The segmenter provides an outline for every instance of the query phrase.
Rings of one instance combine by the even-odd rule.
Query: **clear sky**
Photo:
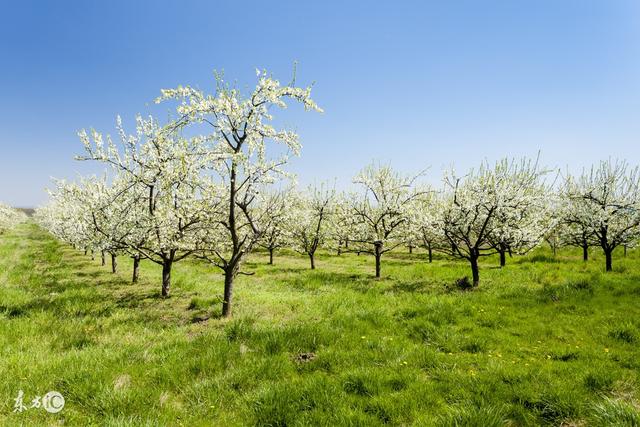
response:
[[[112,133],[117,113],[128,119],[158,109],[149,105],[162,88],[184,84],[213,89],[212,69],[222,70],[243,87],[253,84],[255,67],[266,68],[285,82],[290,77],[293,61],[298,61],[298,83],[315,82],[315,100],[327,111],[321,115],[294,109],[279,115],[299,131],[303,145],[302,156],[291,164],[301,183],[337,178],[343,187],[363,165],[377,159],[409,173],[431,166],[428,179],[437,182],[443,168],[454,164],[459,171],[504,156],[536,155],[539,149],[546,164],[578,170],[610,155],[638,163],[640,156],[640,2],[611,0],[487,1],[320,1],[312,2],[242,1],[58,1],[0,0],[0,200],[20,207],[44,203],[50,177],[68,178],[97,169],[72,158],[83,151],[75,132],[85,126]]]

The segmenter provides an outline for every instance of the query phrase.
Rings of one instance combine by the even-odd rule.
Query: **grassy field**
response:
[[[582,263],[579,251],[564,250],[555,258],[544,248],[526,257],[509,259],[505,269],[496,268],[497,259],[484,260],[479,289],[461,292],[452,284],[469,271],[465,263],[441,258],[428,265],[423,254],[395,253],[383,259],[382,280],[373,280],[373,259],[367,256],[322,254],[312,272],[303,256],[278,254],[274,266],[266,265],[267,255],[255,254],[246,268],[257,274],[238,278],[234,319],[219,319],[222,275],[209,266],[188,260],[175,265],[171,299],[159,299],[159,267],[142,262],[140,285],[130,285],[130,261],[120,258],[120,271],[115,275],[85,255],[61,244],[33,224],[25,224],[0,238],[0,425],[226,426],[245,425],[420,425],[496,426],[501,425],[640,425],[640,254],[636,250],[614,256],[614,271],[605,275],[603,258],[595,248],[590,262]],[[19,390],[23,390],[26,402],[51,390],[59,391],[67,401],[63,411],[54,415],[36,407],[15,414],[12,407]]]

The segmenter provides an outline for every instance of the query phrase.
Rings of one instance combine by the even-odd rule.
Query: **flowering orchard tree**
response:
[[[334,213],[336,193],[334,189],[323,184],[319,186],[311,186],[303,193],[299,193],[294,197],[292,219],[288,233],[291,246],[297,251],[309,257],[311,269],[315,269],[315,254],[318,248],[326,244],[332,235],[331,221]]]
[[[588,261],[589,257],[589,248],[595,246],[599,245],[595,236],[590,229],[582,224],[575,222],[572,219],[571,222],[563,223],[558,229],[560,242],[564,245],[575,247],[582,249],[582,255],[583,261]],[[564,217],[563,219],[567,220],[573,217],[573,215],[570,217]]]
[[[572,198],[558,197],[558,207],[552,212],[557,219],[558,223],[556,228],[557,238],[562,245],[572,246],[582,249],[583,257],[583,261],[588,261],[589,251],[589,247],[600,246],[596,236],[588,225],[581,220],[580,210],[582,201],[578,199]]]
[[[356,234],[356,228],[355,223],[351,217],[351,211],[350,204],[351,196],[342,192],[336,194],[334,200],[334,207],[329,230],[330,234],[328,242],[337,252],[338,255],[341,255],[343,251],[349,251],[349,242],[353,239]]]
[[[80,179],[79,183],[67,183],[63,181],[55,181],[56,189],[50,191],[51,203],[47,206],[38,210],[35,217],[39,223],[57,237],[78,249],[98,251],[103,255],[101,264],[105,265],[104,253],[108,252],[112,258],[112,270],[115,274],[117,266],[116,256],[124,248],[111,237],[103,232],[99,227],[114,229],[122,221],[122,217],[115,218],[109,215],[105,217],[100,211],[112,207],[107,205],[109,198],[105,197],[109,190],[104,178],[89,177]]]
[[[162,266],[162,296],[169,296],[172,265],[188,256],[196,250],[200,227],[208,214],[219,206],[215,187],[201,176],[211,154],[205,159],[204,153],[208,153],[203,137],[186,138],[181,136],[174,127],[161,127],[153,118],[145,119],[137,117],[136,135],[126,135],[119,117],[117,123],[120,142],[120,147],[107,135],[105,143],[101,134],[95,131],[90,132],[83,131],[79,133],[87,154],[77,159],[99,161],[110,166],[119,183],[120,190],[111,193],[111,203],[115,204],[117,215],[127,215],[127,221],[136,227],[137,232],[129,235],[111,234],[110,238],[116,240],[133,253]],[[105,234],[109,234],[109,230],[103,230]]]
[[[428,192],[417,200],[410,211],[409,224],[407,232],[412,242],[417,242],[417,245],[427,250],[428,260],[430,264],[433,260],[433,250],[441,250],[447,245],[443,231],[441,215],[440,214],[443,208],[443,201],[441,195],[432,192]]]
[[[551,185],[546,184],[544,177],[549,171],[539,170],[537,158],[535,162],[524,161],[517,167],[516,171],[507,177],[512,187],[520,189],[520,194],[506,201],[502,208],[496,211],[496,225],[487,237],[500,255],[500,267],[506,266],[506,252],[510,255],[514,253],[523,254],[537,246],[543,240],[546,233],[556,220],[550,217],[551,205],[549,201],[553,196]]]
[[[54,181],[55,189],[48,191],[51,199],[48,205],[37,210],[35,217],[38,223],[59,239],[71,245],[77,249],[89,249],[102,252],[104,248],[104,242],[101,236],[97,234],[91,222],[89,210],[83,203],[84,196],[82,187],[75,183],[68,183],[62,179]]]
[[[111,186],[107,185],[106,180],[91,177],[80,179],[79,183],[68,184],[63,181],[55,181],[56,189],[49,192],[52,202],[36,211],[36,220],[53,235],[79,249],[98,251],[102,254],[102,265],[105,265],[104,253],[111,253],[111,267],[115,274],[117,267],[116,255],[127,252],[133,259],[133,283],[138,280],[138,269],[141,257],[140,253],[134,252],[124,243],[126,239],[138,239],[142,230],[135,221],[136,216],[130,212],[131,205],[123,203],[123,194],[132,188],[124,188],[118,180]]]
[[[269,254],[269,264],[274,265],[274,252],[279,249],[287,246],[289,242],[288,235],[288,231],[293,224],[293,212],[292,190],[288,189],[286,190],[270,193],[266,197],[266,206],[273,206],[272,217],[264,226],[262,235],[259,241],[259,246],[267,250]]]
[[[521,255],[526,253],[537,246],[544,238],[548,229],[548,224],[544,219],[546,214],[541,206],[528,209],[521,209],[511,214],[506,214],[497,219],[498,225],[489,237],[490,242],[499,255],[500,268],[506,266],[506,256],[507,252],[511,256],[515,253]]]
[[[547,173],[539,169],[537,162],[524,159],[518,162],[505,159],[496,163],[493,168],[484,162],[478,170],[473,170],[464,177],[457,177],[453,171],[446,173],[444,179],[447,192],[442,212],[442,227],[451,255],[468,260],[471,266],[474,287],[479,284],[479,272],[478,261],[480,257],[498,253],[496,238],[506,239],[513,247],[527,247],[541,240],[544,234],[543,227],[538,225],[543,222],[545,209],[538,208],[540,179]],[[533,207],[533,213],[541,218],[528,218],[524,212]]]
[[[0,234],[14,227],[18,224],[22,222],[26,221],[27,217],[23,212],[19,211],[1,203],[0,204]]]
[[[640,171],[638,167],[630,168],[625,161],[614,161],[609,160],[602,162],[577,178],[569,176],[566,180],[563,194],[565,198],[571,201],[572,210],[571,223],[579,227],[583,227],[589,235],[593,236],[605,254],[605,271],[612,271],[612,255],[615,248],[621,245],[631,245],[640,235]]]
[[[127,176],[116,176],[111,186],[104,180],[84,183],[83,189],[86,194],[84,204],[90,212],[92,226],[105,242],[106,250],[111,256],[113,274],[117,271],[117,255],[125,254],[133,258],[133,269],[132,282],[137,282],[139,273],[139,263],[143,256],[136,248],[142,245],[148,239],[147,230],[141,226],[139,221],[140,213],[135,210],[144,211],[146,205],[141,202],[145,194],[140,186],[132,186]]]
[[[285,129],[276,129],[272,124],[272,111],[276,108],[286,108],[288,100],[301,103],[306,110],[322,111],[311,98],[311,87],[301,88],[295,86],[295,78],[291,83],[283,85],[264,71],[257,70],[258,81],[254,90],[246,97],[237,89],[226,84],[220,74],[216,74],[217,85],[215,94],[210,95],[189,86],[163,90],[157,101],[178,100],[177,112],[179,116],[171,125],[175,130],[193,126],[198,130],[204,125],[209,126],[209,133],[200,139],[207,142],[207,153],[204,157],[208,162],[208,167],[213,173],[212,179],[217,185],[224,209],[215,211],[210,220],[215,224],[207,233],[208,241],[201,244],[199,254],[224,271],[223,316],[230,317],[232,313],[233,291],[234,281],[246,256],[253,249],[264,233],[258,220],[271,214],[271,209],[260,205],[258,196],[272,183],[288,176],[284,169],[290,154],[298,155],[300,150],[299,138],[295,132]],[[276,153],[285,152],[279,156],[273,156],[272,151]]]
[[[83,218],[78,221],[87,222],[86,228],[91,234],[93,242],[93,247],[98,247],[102,255],[102,263],[105,264],[104,257],[105,252],[111,255],[111,265],[113,274],[117,272],[117,255],[123,252],[127,247],[119,241],[118,236],[127,235],[130,228],[125,226],[126,216],[114,214],[117,206],[112,197],[114,189],[108,186],[106,179],[88,178],[82,178],[78,184],[73,186],[75,200],[71,202],[81,207]]]
[[[564,231],[562,230],[567,226],[563,218],[564,206],[564,202],[557,191],[550,191],[546,204],[546,210],[547,214],[544,220],[546,223],[545,228],[546,230],[542,239],[543,241],[547,243],[552,252],[554,257],[556,256],[559,248],[565,245],[563,238]]]
[[[352,194],[349,200],[348,209],[343,213],[347,216],[343,219],[353,231],[353,236],[350,240],[353,244],[349,251],[372,254],[375,258],[375,265],[376,277],[380,278],[381,268],[381,259],[383,254],[396,248],[404,243],[411,210],[419,198],[425,195],[428,191],[416,189],[415,182],[422,174],[414,176],[403,176],[395,171],[389,166],[378,166],[371,164],[363,169],[354,179],[354,183],[362,185],[363,192]]]

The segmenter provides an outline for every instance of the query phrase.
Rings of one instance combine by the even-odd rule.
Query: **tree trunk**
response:
[[[470,258],[470,262],[472,271],[473,285],[475,287],[477,287],[479,283],[479,277],[478,256],[476,250],[472,250],[471,253]]]
[[[104,266],[106,265],[105,254],[105,252],[103,251],[101,251],[101,265]]]
[[[224,272],[225,281],[224,282],[224,289],[222,311],[222,316],[229,319],[232,315],[233,291],[234,280],[239,270],[241,259],[243,255],[243,249],[241,241],[238,235],[235,212],[237,201],[237,190],[236,186],[237,170],[237,160],[232,157],[231,164],[229,188],[228,228],[231,236],[232,246],[228,263],[225,263]],[[240,140],[234,150],[237,155],[241,150],[242,142]]]
[[[428,262],[431,263],[432,263],[432,261],[433,257],[431,244],[430,243],[427,245],[428,253]]]
[[[315,267],[314,253],[309,253],[308,256],[309,254],[311,268],[312,270],[316,268]]]
[[[375,269],[376,273],[375,277],[380,279],[381,275],[381,259],[383,243],[380,241],[376,241],[374,244],[375,251],[374,256],[375,254]]]
[[[627,255],[627,245],[623,245],[624,253],[623,251],[623,256],[626,257]]]
[[[117,257],[115,254],[111,254],[111,259],[112,273],[117,273]]]
[[[91,250],[91,260],[94,261],[95,259],[95,255],[94,250]]]
[[[409,248],[409,254],[412,254],[413,252],[413,246],[410,245],[408,248]]]
[[[165,259],[163,263],[162,276],[162,297],[168,297],[170,292],[171,277],[172,259]]]
[[[140,256],[138,255],[133,257],[133,268],[132,279],[132,283],[137,283],[138,281],[139,276],[139,272]]]
[[[85,248],[84,250],[84,254],[86,257],[87,253],[87,248]]]
[[[500,259],[500,266],[501,268],[505,266],[506,264],[506,251],[504,247],[502,246],[497,250],[499,251]]]
[[[582,246],[583,254],[583,261],[588,261],[588,245],[585,243],[584,242]]]
[[[273,265],[274,262],[273,261],[274,250],[273,248],[269,248],[269,264],[272,265]]]
[[[222,316],[226,318],[230,318],[232,314],[232,307],[233,285],[234,277],[232,268],[226,267],[225,272],[224,293],[222,311]]]
[[[606,266],[606,270],[607,272],[612,271],[612,251],[610,250],[605,250]]]

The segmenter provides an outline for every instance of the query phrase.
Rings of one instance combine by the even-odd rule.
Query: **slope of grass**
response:
[[[583,264],[577,252],[564,251],[555,258],[543,249],[526,257],[509,259],[505,269],[495,268],[496,259],[489,259],[481,267],[481,287],[463,292],[452,285],[468,272],[466,264],[440,257],[429,265],[424,254],[390,254],[383,261],[383,279],[372,279],[373,260],[367,256],[321,254],[315,271],[308,270],[307,259],[290,253],[277,254],[275,266],[266,265],[267,255],[255,254],[245,268],[257,274],[238,278],[234,319],[220,319],[221,274],[209,266],[189,260],[175,265],[171,299],[159,298],[159,267],[143,261],[140,284],[130,285],[130,260],[119,259],[120,271],[114,275],[87,256],[57,242],[34,224],[25,224],[0,239],[0,425],[210,426],[259,425],[441,425],[445,426],[540,425],[640,425],[638,384],[640,380],[640,257],[636,251],[614,257],[614,272],[603,274],[603,259],[594,248],[591,261]],[[23,390],[26,402],[51,390],[61,392],[67,402],[58,415],[34,408],[15,414],[12,407],[19,390]]]

